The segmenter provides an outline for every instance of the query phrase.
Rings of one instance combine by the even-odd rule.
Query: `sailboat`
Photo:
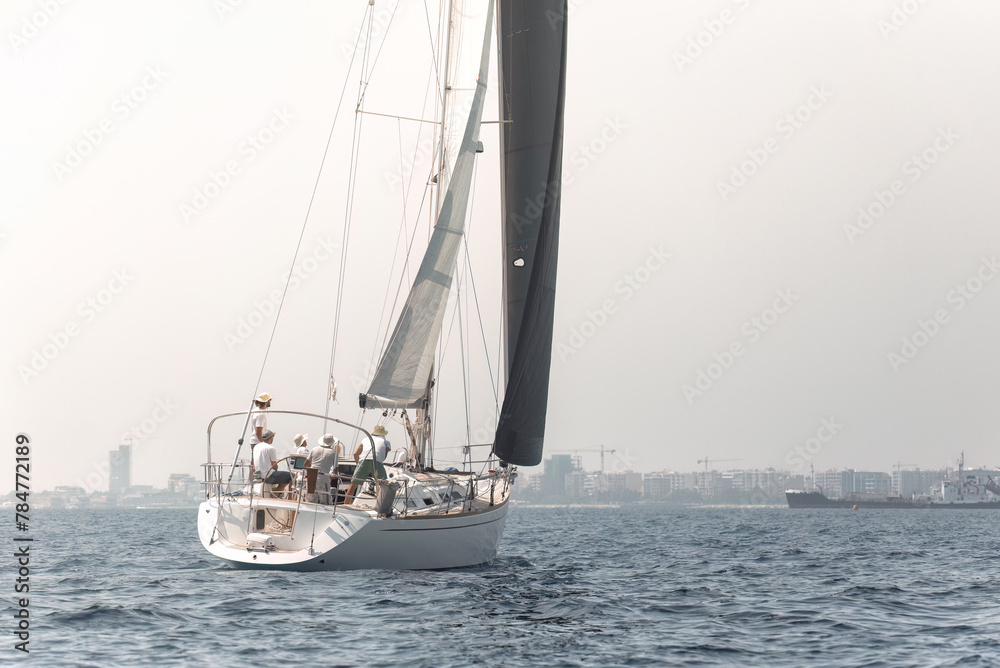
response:
[[[214,461],[222,448],[215,424],[223,418],[242,417],[244,435],[254,409],[217,416],[208,425],[208,462],[204,465],[206,496],[198,511],[199,540],[210,553],[236,567],[296,570],[397,569],[444,569],[489,563],[495,558],[504,528],[517,466],[534,466],[541,462],[546,417],[554,314],[562,168],[567,0],[488,0],[478,76],[461,141],[423,258],[368,387],[359,397],[361,419],[296,411],[267,411],[323,421],[323,430],[353,434],[370,453],[377,443],[364,418],[374,415],[377,422],[393,418],[405,426],[408,444],[385,461],[384,474],[377,465],[355,495],[342,494],[344,483],[334,476],[330,493],[316,494],[316,469],[297,471],[294,483],[281,492],[260,481],[252,460],[244,460],[242,435],[231,463]],[[491,444],[465,443],[464,452],[486,446],[485,460],[467,456],[461,468],[434,469],[431,416],[436,384],[435,357],[466,226],[474,165],[484,146],[479,142],[494,28],[498,41],[501,172],[501,210],[494,217],[502,229],[503,295],[501,328],[503,360],[502,402]],[[346,455],[333,467],[333,473],[354,467]],[[457,16],[450,2],[445,13],[449,31]],[[443,158],[433,180],[443,179],[449,168]],[[296,468],[303,458],[290,457]],[[449,35],[445,44],[460,43]]]

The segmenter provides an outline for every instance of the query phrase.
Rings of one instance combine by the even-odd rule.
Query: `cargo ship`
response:
[[[786,498],[789,508],[846,508],[851,509],[882,508],[905,509],[909,508],[928,509],[1000,509],[1000,487],[990,476],[964,471],[964,452],[959,461],[958,472],[953,480],[945,480],[929,494],[905,498],[901,495],[879,496],[867,494],[853,494],[835,498],[827,497],[821,490],[786,490]]]

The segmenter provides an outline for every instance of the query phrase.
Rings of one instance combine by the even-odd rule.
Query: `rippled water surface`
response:
[[[1000,514],[989,511],[868,510],[791,510],[780,508],[515,508],[511,511],[499,557],[491,566],[440,572],[281,573],[234,571],[204,552],[195,533],[195,511],[41,511],[34,513],[30,662],[51,665],[305,665],[508,666],[671,665],[857,666],[1000,665]],[[5,631],[0,664],[14,657],[12,634]],[[13,582],[10,558],[2,560],[4,588]]]

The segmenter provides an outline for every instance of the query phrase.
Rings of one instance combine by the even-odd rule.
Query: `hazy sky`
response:
[[[642,2],[570,2],[564,189],[555,342],[546,439],[547,452],[615,447],[615,468],[693,470],[698,458],[739,459],[718,467],[889,469],[894,464],[941,467],[965,451],[968,464],[998,465],[996,416],[1000,379],[1000,233],[996,185],[1000,5],[984,0],[921,4],[914,0]],[[135,446],[134,483],[164,486],[170,472],[199,474],[211,417],[247,408],[275,317],[269,299],[288,273],[367,2],[179,1],[170,3],[9,1],[0,8],[2,115],[0,233],[4,366],[0,382],[4,435],[12,453],[15,433],[31,435],[33,489],[100,480],[110,451],[131,433]],[[427,173],[427,126],[368,116],[363,123],[336,369],[340,417],[357,419],[356,386],[380,348],[400,273],[399,230],[412,235]],[[260,388],[275,396],[274,409],[322,411],[334,318],[358,76],[349,85]],[[447,345],[472,351],[470,423],[483,434],[492,427],[484,346],[496,366],[498,301],[497,125],[487,125],[468,242],[488,342],[466,313]],[[431,65],[427,17],[436,22],[435,3],[399,2],[379,0],[371,40],[383,47],[368,89],[367,110],[412,117],[433,117],[425,92]],[[438,446],[458,443],[466,431],[460,365],[444,363]],[[229,460],[241,423],[229,422],[213,459]],[[278,446],[286,448],[295,432],[317,427],[278,420]],[[473,56],[482,28],[469,31],[466,53]],[[480,16],[486,1],[469,0],[469,17]]]

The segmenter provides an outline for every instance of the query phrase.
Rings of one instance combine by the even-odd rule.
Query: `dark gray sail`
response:
[[[503,115],[508,122],[503,125],[504,279],[508,374],[506,391],[492,451],[502,460],[516,465],[537,465],[541,460],[547,403],[553,332],[563,144],[563,114],[566,68],[566,0],[501,0],[499,14]]]

